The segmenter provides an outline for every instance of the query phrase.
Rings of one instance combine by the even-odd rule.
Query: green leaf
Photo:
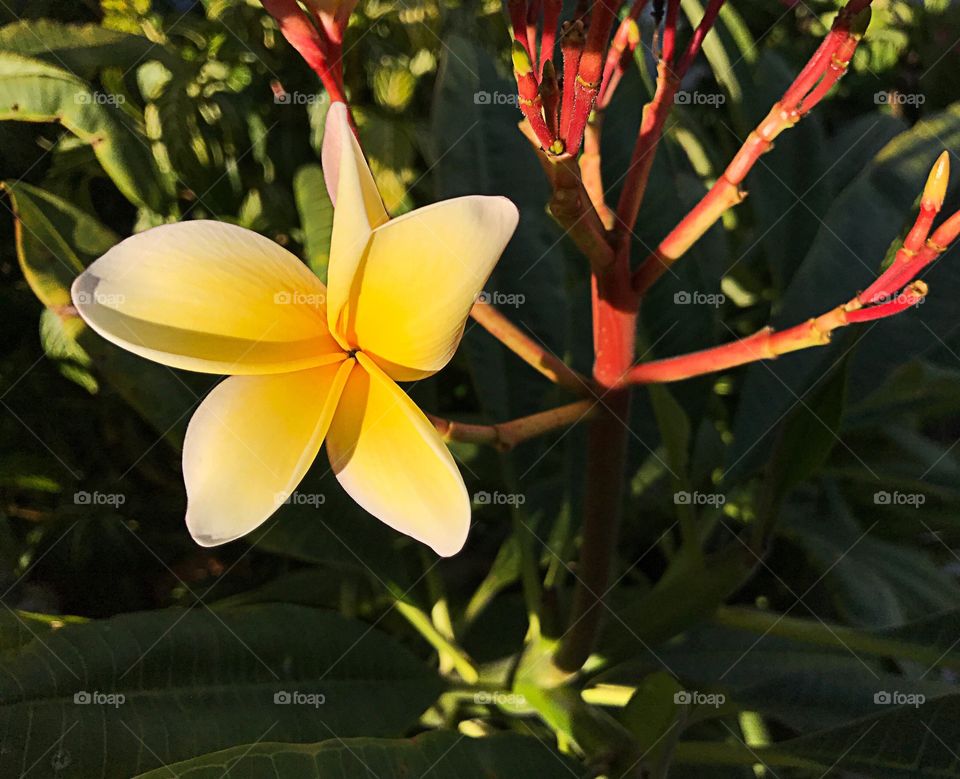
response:
[[[650,591],[639,595],[626,591],[625,605],[618,609],[616,601],[611,607],[616,618],[609,620],[607,633],[600,647],[600,654],[612,661],[627,658],[644,646],[654,646],[684,631],[708,616],[742,586],[749,577],[758,561],[754,553],[739,542],[732,542],[729,547],[704,558],[700,556],[699,550],[685,547],[683,553],[675,558],[667,572]]]
[[[228,775],[237,779],[271,776],[296,777],[300,779],[352,779],[363,776],[390,777],[430,777],[434,779],[554,779],[569,772],[578,777],[579,770],[573,762],[555,752],[552,747],[533,738],[512,734],[500,734],[484,738],[470,738],[460,734],[434,731],[404,741],[369,738],[338,738],[314,744],[259,743],[227,750],[169,766],[141,775],[136,779],[164,779],[171,776],[189,779],[216,779]]]
[[[74,339],[91,360],[91,367],[105,378],[134,409],[156,430],[174,444],[178,444],[185,430],[188,413],[198,401],[209,382],[209,378],[183,377],[171,369],[133,355],[111,344],[88,329],[72,311],[70,286],[78,273],[118,241],[118,237],[94,218],[49,192],[25,183],[8,182],[2,184],[10,198],[15,218],[17,254],[24,277],[39,300],[62,319],[64,336]]]
[[[758,750],[761,760],[767,751],[775,754],[791,756],[814,762],[829,772],[838,770],[851,772],[876,779],[914,779],[918,777],[960,777],[960,765],[955,752],[960,741],[960,695],[952,694],[924,702],[920,705],[878,706],[883,713],[846,725],[823,731]]]
[[[832,371],[830,378],[820,385],[790,413],[785,423],[772,463],[773,484],[772,488],[777,498],[782,498],[793,488],[815,474],[827,459],[840,439],[839,435],[846,398],[847,365],[845,361]]]
[[[321,167],[315,164],[309,164],[300,167],[295,175],[293,185],[297,208],[303,232],[304,259],[317,276],[326,281],[333,220],[333,206],[328,194]]]
[[[144,37],[106,28],[95,24],[65,24],[48,19],[30,19],[0,27],[0,51],[37,59],[75,74],[78,78],[89,79],[103,67],[115,66],[128,70],[147,60],[158,60],[171,67],[178,61],[166,48]]]
[[[329,735],[401,735],[443,689],[439,678],[406,650],[372,627],[333,614],[296,606],[274,605],[212,611],[205,608],[136,613],[91,623],[64,627],[29,643],[4,663],[5,672],[0,683],[0,725],[5,747],[0,756],[0,775],[17,775],[34,764],[37,776],[49,775],[52,764],[60,777],[126,776],[205,753],[263,739],[309,741]]]
[[[114,96],[96,92],[85,82],[67,71],[40,61],[0,50],[0,121],[57,122],[91,146],[104,170],[121,192],[135,205],[148,207],[159,212],[164,211],[166,197],[158,185],[159,175],[153,164],[149,148],[136,130],[128,125],[128,120],[111,101]]]

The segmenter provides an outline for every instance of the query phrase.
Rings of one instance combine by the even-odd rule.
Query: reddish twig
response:
[[[512,53],[515,77],[517,82],[520,108],[542,148],[558,155],[563,152],[562,142],[555,138],[544,118],[543,104],[533,65],[522,42],[514,41]]]
[[[543,26],[540,44],[540,58],[539,69],[542,77],[545,64],[554,60],[557,35],[560,15],[562,8],[562,0],[543,0]]]
[[[563,140],[569,153],[574,154],[578,152],[583,139],[584,130],[600,86],[606,52],[619,3],[615,0],[594,0],[586,40],[575,80],[572,85],[565,85],[565,89],[573,88],[573,102],[571,119]]]
[[[596,400],[584,399],[569,404],[505,422],[488,425],[463,423],[431,415],[427,415],[444,440],[470,443],[489,444],[502,451],[508,451],[524,441],[543,435],[557,429],[571,426],[595,415],[598,404]]]
[[[773,142],[779,134],[793,126],[822,99],[840,77],[869,23],[870,11],[868,5],[851,14],[849,9],[857,7],[852,3],[838,15],[831,30],[793,83],[746,140],[726,169],[703,198],[657,246],[636,270],[633,279],[634,290],[642,296],[673,262],[680,258],[720,217],[727,209],[740,203],[746,195],[741,189],[742,182],[761,156],[772,148]],[[630,202],[631,209],[638,203]]]
[[[927,240],[934,220],[942,208],[949,176],[949,153],[944,150],[931,170],[922,195],[919,213],[913,226],[886,271],[858,297],[864,305],[873,304],[887,297],[901,288],[941,254],[956,237],[955,229],[960,228],[960,211],[944,222],[931,239]]]
[[[632,368],[623,378],[623,384],[645,384],[673,382],[711,373],[762,360],[773,359],[788,353],[808,348],[829,344],[833,330],[849,325],[893,316],[917,305],[927,293],[927,286],[921,281],[915,281],[894,300],[873,307],[861,308],[855,299],[820,316],[782,331],[774,331],[770,326],[746,338],[727,344],[676,357],[642,363]]]
[[[562,29],[561,40],[561,48],[563,60],[563,71],[560,128],[560,138],[568,137],[570,123],[572,119],[575,91],[575,84],[584,47],[585,39],[583,23],[578,20],[571,22],[565,22]]]

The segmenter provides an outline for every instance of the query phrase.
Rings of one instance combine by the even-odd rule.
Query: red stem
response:
[[[576,80],[585,40],[582,22],[578,20],[571,23],[564,23],[561,39],[561,48],[563,60],[563,70],[562,93],[560,121],[560,138],[567,138],[573,113]]]
[[[583,139],[584,130],[600,86],[606,51],[619,3],[615,0],[594,0],[587,37],[574,85],[572,116],[564,139],[567,151],[573,155],[578,152]]]
[[[668,4],[664,26],[661,54],[661,59],[669,65],[673,63],[675,52],[678,13],[680,4],[679,0],[668,0]]]
[[[543,0],[543,27],[540,44],[539,69],[542,77],[543,69],[546,62],[554,60],[556,41],[560,15],[562,8],[562,0]]]

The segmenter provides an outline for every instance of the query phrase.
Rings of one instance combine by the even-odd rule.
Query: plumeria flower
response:
[[[456,463],[430,421],[395,382],[426,378],[445,366],[459,345],[470,309],[519,222],[517,208],[504,197],[469,196],[446,200],[390,220],[348,122],[345,105],[337,102],[329,110],[323,142],[323,168],[334,211],[327,287],[293,254],[257,233],[230,224],[198,220],[156,227],[122,241],[93,263],[74,283],[71,296],[80,315],[100,335],[135,354],[177,368],[229,376],[202,401],[188,427],[182,452],[189,532],[200,545],[211,546],[237,539],[260,525],[288,499],[313,463],[324,441],[332,470],[343,487],[363,508],[393,528],[431,546],[439,555],[454,555],[464,545],[470,522],[470,500]]]

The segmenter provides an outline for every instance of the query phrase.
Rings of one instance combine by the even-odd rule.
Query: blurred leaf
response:
[[[188,413],[200,398],[204,384],[209,384],[210,378],[185,382],[171,369],[138,357],[111,344],[85,327],[81,320],[73,313],[69,290],[75,276],[86,266],[117,242],[117,236],[92,217],[52,194],[26,183],[3,182],[9,196],[15,217],[18,259],[25,278],[40,301],[64,320],[64,334],[78,341],[78,348],[89,354],[95,371],[104,376],[136,411],[162,435],[175,444],[181,440]]]
[[[326,282],[333,218],[333,206],[328,194],[321,167],[315,164],[307,164],[298,169],[293,182],[294,193],[303,231],[304,259],[317,276]]]
[[[82,79],[89,79],[101,68],[115,66],[128,70],[147,60],[157,60],[172,68],[178,62],[169,50],[144,37],[111,30],[95,24],[65,24],[49,19],[23,20],[0,28],[0,50],[45,61],[49,64],[69,71]]]
[[[129,127],[121,112],[110,101],[111,96],[93,91],[88,84],[66,71],[39,61],[0,51],[0,119],[33,122],[58,122],[92,147],[103,168],[123,194],[134,204],[149,207],[156,211],[164,211],[165,196],[158,184],[158,177],[147,146],[136,131]]]
[[[352,779],[359,776],[432,777],[439,779],[508,779],[521,776],[525,779],[552,779],[565,770],[577,775],[575,764],[534,738],[512,734],[501,734],[484,738],[470,738],[460,734],[441,731],[426,733],[404,741],[368,738],[333,739],[315,744],[258,743],[239,747],[176,764],[141,775],[138,779],[159,779],[173,775],[190,779],[213,779],[227,774],[238,779],[259,777],[267,774],[305,779]]]
[[[295,606],[277,605],[210,611],[203,608],[137,613],[82,625],[68,626],[29,643],[6,661],[0,688],[0,728],[5,734],[0,770],[5,775],[48,776],[52,765],[61,777],[126,776],[200,754],[265,738],[307,741],[333,732],[341,736],[401,734],[432,701],[443,687],[438,678],[406,650],[373,628],[333,614]],[[112,705],[94,700],[84,705],[85,694],[114,696]],[[293,700],[294,693],[324,696],[310,704]]]

